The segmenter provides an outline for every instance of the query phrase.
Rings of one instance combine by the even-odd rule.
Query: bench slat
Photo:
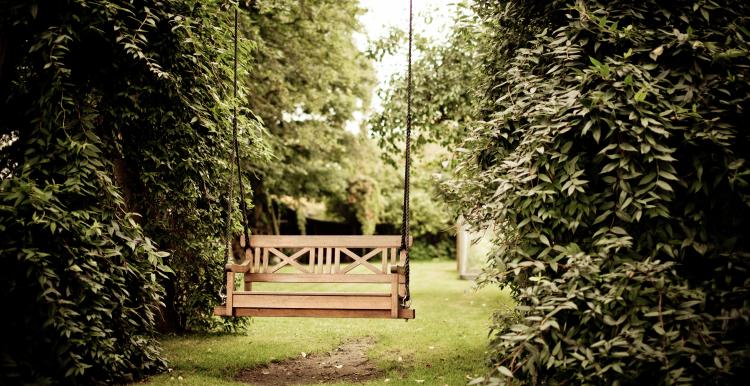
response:
[[[398,248],[400,245],[400,236],[394,235],[377,235],[373,236],[369,235],[343,236],[284,236],[262,235],[250,236],[250,245],[254,247],[296,248],[307,247],[317,248],[330,247],[363,248]],[[410,246],[413,240],[410,238]]]
[[[274,282],[297,283],[390,283],[390,274],[383,275],[381,274],[294,274],[245,274],[245,281],[250,282]]]
[[[325,268],[324,273],[329,274],[333,273],[332,272],[332,248],[326,248],[326,257]]]
[[[234,308],[234,316],[267,317],[300,317],[345,318],[391,318],[391,310],[353,310],[331,309],[280,309],[258,308]],[[398,309],[398,318],[403,319],[414,319],[414,309]],[[226,316],[225,310],[221,309],[214,310],[214,315]]]
[[[233,307],[256,308],[281,308],[332,309],[390,309],[391,305],[391,294],[371,294],[351,293],[347,294],[337,293],[307,293],[303,294],[285,293],[239,292],[235,292],[233,299]]]
[[[317,261],[318,266],[317,273],[322,274],[326,274],[326,256],[327,248],[319,248],[319,254],[320,258]]]
[[[254,295],[293,296],[317,296],[324,297],[328,296],[335,297],[356,297],[360,296],[375,297],[388,297],[392,294],[385,292],[312,292],[290,291],[234,291],[234,294],[245,295]]]
[[[334,255],[334,263],[335,269],[334,273],[337,274],[341,273],[340,272],[340,248],[335,248]]]

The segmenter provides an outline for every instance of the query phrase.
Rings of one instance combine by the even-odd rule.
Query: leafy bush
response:
[[[615,1],[607,2],[561,0],[549,2],[478,1],[475,8],[484,25],[485,121],[475,126],[466,142],[461,178],[446,187],[462,200],[471,223],[495,223],[503,241],[485,278],[517,289],[518,313],[512,317],[497,316],[492,339],[492,384],[739,384],[750,368],[747,331],[750,326],[750,247],[746,232],[750,227],[749,147],[750,133],[746,128],[750,98],[750,3],[730,1]]]
[[[3,327],[0,339],[0,383],[108,383],[128,381],[164,367],[152,335],[160,312],[163,319],[177,321],[168,327],[176,329],[209,324],[210,307],[218,301],[218,289],[223,279],[220,235],[223,228],[223,200],[227,182],[230,125],[217,123],[230,117],[229,76],[230,14],[218,1],[139,2],[66,0],[29,2],[11,1],[0,14],[0,98],[3,107],[0,116],[0,233]],[[261,151],[242,143],[242,154],[253,155]],[[175,269],[176,275],[164,265],[163,258]]]
[[[98,149],[102,145],[99,138],[91,132],[74,132],[81,122],[70,122],[68,138],[41,134],[50,127],[41,126],[32,130],[34,145],[25,147],[29,155],[20,173],[0,183],[0,221],[2,265],[0,279],[3,283],[1,307],[5,310],[0,343],[1,360],[0,383],[17,384],[30,381],[35,383],[60,382],[88,383],[93,380],[110,382],[132,379],[159,369],[164,365],[152,336],[156,309],[162,289],[156,279],[156,274],[163,275],[167,270],[160,262],[165,253],[159,252],[134,221],[133,215],[124,212],[122,198],[108,175],[99,168],[107,163]],[[55,179],[65,175],[64,183],[44,184],[45,179]],[[79,148],[79,154],[71,156],[69,148]]]

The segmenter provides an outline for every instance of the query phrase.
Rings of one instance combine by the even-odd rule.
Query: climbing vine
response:
[[[130,381],[165,367],[153,335],[156,326],[171,330],[211,326],[210,308],[219,301],[218,291],[223,275],[221,234],[228,167],[230,93],[230,4],[217,1],[130,2],[69,0],[65,1],[12,1],[4,5],[0,18],[0,98],[3,112],[0,116],[0,233],[2,306],[6,311],[0,344],[2,354],[0,383],[109,383]],[[244,119],[247,111],[242,110],[241,127],[243,131],[242,156],[252,158],[263,156],[262,141],[255,140],[261,128]]]
[[[561,0],[550,2],[476,2],[475,10],[483,26],[485,83],[481,121],[474,125],[464,145],[467,150],[459,166],[460,178],[445,186],[461,201],[473,224],[494,224],[499,231],[497,252],[484,280],[514,287],[518,303],[515,314],[497,313],[491,341],[493,373],[486,381],[495,384],[733,384],[748,371],[749,267],[750,246],[745,233],[750,225],[749,134],[744,128],[750,103],[750,8],[746,2],[720,1],[639,2],[621,1],[602,2]]]

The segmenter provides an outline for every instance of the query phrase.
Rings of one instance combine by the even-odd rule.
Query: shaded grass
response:
[[[484,373],[489,321],[493,310],[508,309],[513,305],[509,294],[493,288],[474,291],[470,282],[458,280],[454,262],[413,262],[411,281],[412,297],[417,319],[407,322],[398,320],[271,318],[254,318],[244,334],[206,335],[191,335],[176,337],[168,337],[163,340],[164,353],[174,371],[151,378],[147,381],[154,385],[170,384],[197,385],[242,385],[233,381],[234,375],[241,369],[308,353],[330,351],[346,340],[366,336],[373,336],[377,342],[368,354],[385,373],[384,377],[364,384],[382,384],[387,377],[390,385],[414,385],[417,379],[429,385],[458,385],[466,383],[467,377]],[[322,284],[305,285],[292,290],[332,291],[332,287]],[[266,291],[270,287],[255,287]],[[276,283],[272,289],[279,289]]]

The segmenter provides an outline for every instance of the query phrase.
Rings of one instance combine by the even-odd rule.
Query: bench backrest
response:
[[[283,276],[294,276],[298,279],[307,278],[303,281],[343,281],[358,282],[385,281],[380,278],[365,279],[362,276],[385,275],[390,273],[390,267],[402,263],[398,252],[401,242],[401,236],[250,236],[250,260],[247,272],[251,281],[296,281],[294,277],[283,278]],[[357,267],[364,267],[363,273],[354,274],[350,273]],[[281,260],[273,265],[271,260],[275,256]],[[282,273],[281,268],[293,268],[291,272],[287,269]],[[297,261],[307,256],[307,262]],[[343,275],[352,276],[347,279],[339,276]],[[340,277],[334,279],[333,275]]]

